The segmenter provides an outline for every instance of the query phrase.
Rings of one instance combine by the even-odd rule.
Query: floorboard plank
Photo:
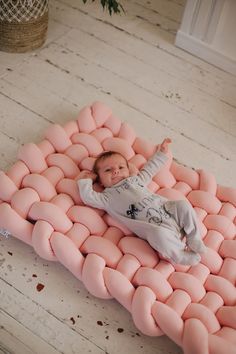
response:
[[[17,354],[17,353],[34,354],[38,354],[42,353],[53,354],[62,353],[56,350],[46,342],[41,339],[38,335],[36,335],[26,328],[12,317],[4,311],[0,310],[0,321],[1,325],[0,330],[0,346],[4,347],[4,351]]]
[[[147,26],[142,26],[134,21],[126,21],[122,18],[118,17],[111,18],[95,8],[95,12],[85,13],[80,9],[81,5],[73,0],[56,0],[56,5],[52,1],[53,11],[52,18],[71,28],[75,28],[99,38],[103,41],[111,43],[121,50],[124,50],[132,56],[138,58],[146,63],[174,76],[180,79],[186,80],[204,92],[209,93],[220,98],[225,102],[229,103],[235,107],[236,95],[236,81],[235,77],[201,60],[174,46],[174,36],[168,39],[169,34],[151,25]],[[141,32],[141,37],[138,33]]]

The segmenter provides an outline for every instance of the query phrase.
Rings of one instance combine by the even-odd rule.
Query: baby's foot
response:
[[[187,264],[192,266],[196,265],[201,261],[201,257],[198,253],[194,253],[190,259],[189,257],[189,262]]]
[[[201,261],[201,257],[199,254],[192,251],[181,251],[179,255],[175,257],[173,257],[173,261],[178,264],[186,265],[190,265],[192,266],[196,265]]]
[[[207,249],[207,248],[204,244],[202,240],[198,239],[187,239],[187,244],[190,249],[195,252],[203,254],[206,253]]]

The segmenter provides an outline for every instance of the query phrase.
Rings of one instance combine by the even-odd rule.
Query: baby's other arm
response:
[[[80,196],[84,204],[97,208],[101,209],[105,209],[106,201],[104,196],[103,193],[101,193],[94,191],[93,186],[93,180],[94,182],[97,176],[97,175],[92,172],[88,171],[82,171],[77,178],[77,183],[79,190]]]
[[[77,181],[81,179],[92,179],[92,181],[95,181],[97,177],[98,176],[94,173],[88,170],[84,170],[80,172],[76,179],[77,179]]]

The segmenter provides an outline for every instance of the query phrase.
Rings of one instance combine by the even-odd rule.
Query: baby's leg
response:
[[[201,258],[199,254],[192,251],[185,251],[185,244],[181,240],[180,235],[178,235],[172,230],[161,227],[159,227],[156,231],[150,235],[148,235],[147,240],[152,247],[160,253],[163,257],[173,261],[178,264],[189,265],[195,265],[200,262]]]
[[[190,204],[186,201],[182,200],[177,201],[170,201],[166,202],[164,206],[167,212],[169,212],[175,219],[180,228],[183,229],[186,234],[186,242],[189,248],[193,251],[199,253],[206,253],[206,247],[201,239],[200,231],[199,228],[196,214],[194,210]]]

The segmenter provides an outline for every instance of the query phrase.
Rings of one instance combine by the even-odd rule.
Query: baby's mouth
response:
[[[119,176],[115,176],[111,179],[114,181],[118,181],[123,177]]]

